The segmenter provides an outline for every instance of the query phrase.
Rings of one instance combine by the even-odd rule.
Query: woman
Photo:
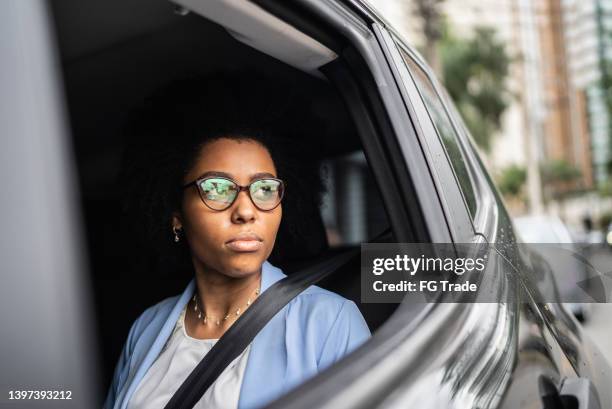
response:
[[[105,408],[162,408],[202,358],[260,294],[286,275],[269,262],[283,218],[284,178],[301,174],[285,165],[289,162],[280,149],[284,144],[277,134],[283,132],[278,123],[287,124],[286,109],[270,109],[280,102],[260,80],[218,76],[205,81],[185,81],[171,86],[153,99],[141,113],[131,130],[147,138],[148,148],[136,143],[130,151],[140,151],[140,162],[127,155],[128,170],[124,173],[132,199],[128,200],[128,208],[140,212],[140,216],[162,223],[162,229],[150,228],[149,233],[157,233],[191,261],[193,277],[181,295],[168,298],[145,310],[133,324],[118,362],[105,404]],[[328,366],[365,341],[371,333],[354,302],[312,285],[296,297],[267,324],[243,353],[230,364],[203,396],[196,408],[252,408],[264,405]],[[302,186],[310,186],[310,192],[320,190],[321,182],[313,184],[302,171],[303,179],[288,184],[287,199]],[[294,203],[310,199],[294,197]]]

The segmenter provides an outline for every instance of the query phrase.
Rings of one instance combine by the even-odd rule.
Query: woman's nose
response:
[[[255,220],[257,210],[251,200],[249,196],[247,191],[241,191],[238,195],[235,202],[232,207],[232,222],[237,223],[246,223]]]

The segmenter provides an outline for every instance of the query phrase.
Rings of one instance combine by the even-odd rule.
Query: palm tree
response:
[[[510,61],[505,49],[504,44],[496,39],[494,29],[485,27],[477,27],[474,32],[473,36],[467,40],[454,38],[447,29],[441,43],[441,54],[445,85],[462,115],[467,126],[478,145],[486,151],[490,149],[492,135],[501,128],[501,117],[508,105],[509,94],[506,83]]]

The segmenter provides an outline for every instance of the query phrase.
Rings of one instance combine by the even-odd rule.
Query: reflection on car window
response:
[[[457,134],[440,98],[426,73],[414,62],[410,56],[400,49],[401,54],[407,66],[413,77],[437,131],[442,141],[459,183],[469,211],[473,218],[477,207],[473,184],[468,171],[465,159],[460,147]]]

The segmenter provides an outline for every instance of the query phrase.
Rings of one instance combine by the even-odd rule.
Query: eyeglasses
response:
[[[272,210],[278,206],[282,200],[285,188],[285,184],[282,180],[275,178],[265,178],[255,180],[246,186],[239,185],[231,179],[217,176],[200,178],[183,186],[184,189],[194,185],[198,188],[198,191],[202,200],[206,206],[213,210],[222,211],[227,209],[232,206],[241,191],[247,191],[252,202],[259,210],[266,211]]]

